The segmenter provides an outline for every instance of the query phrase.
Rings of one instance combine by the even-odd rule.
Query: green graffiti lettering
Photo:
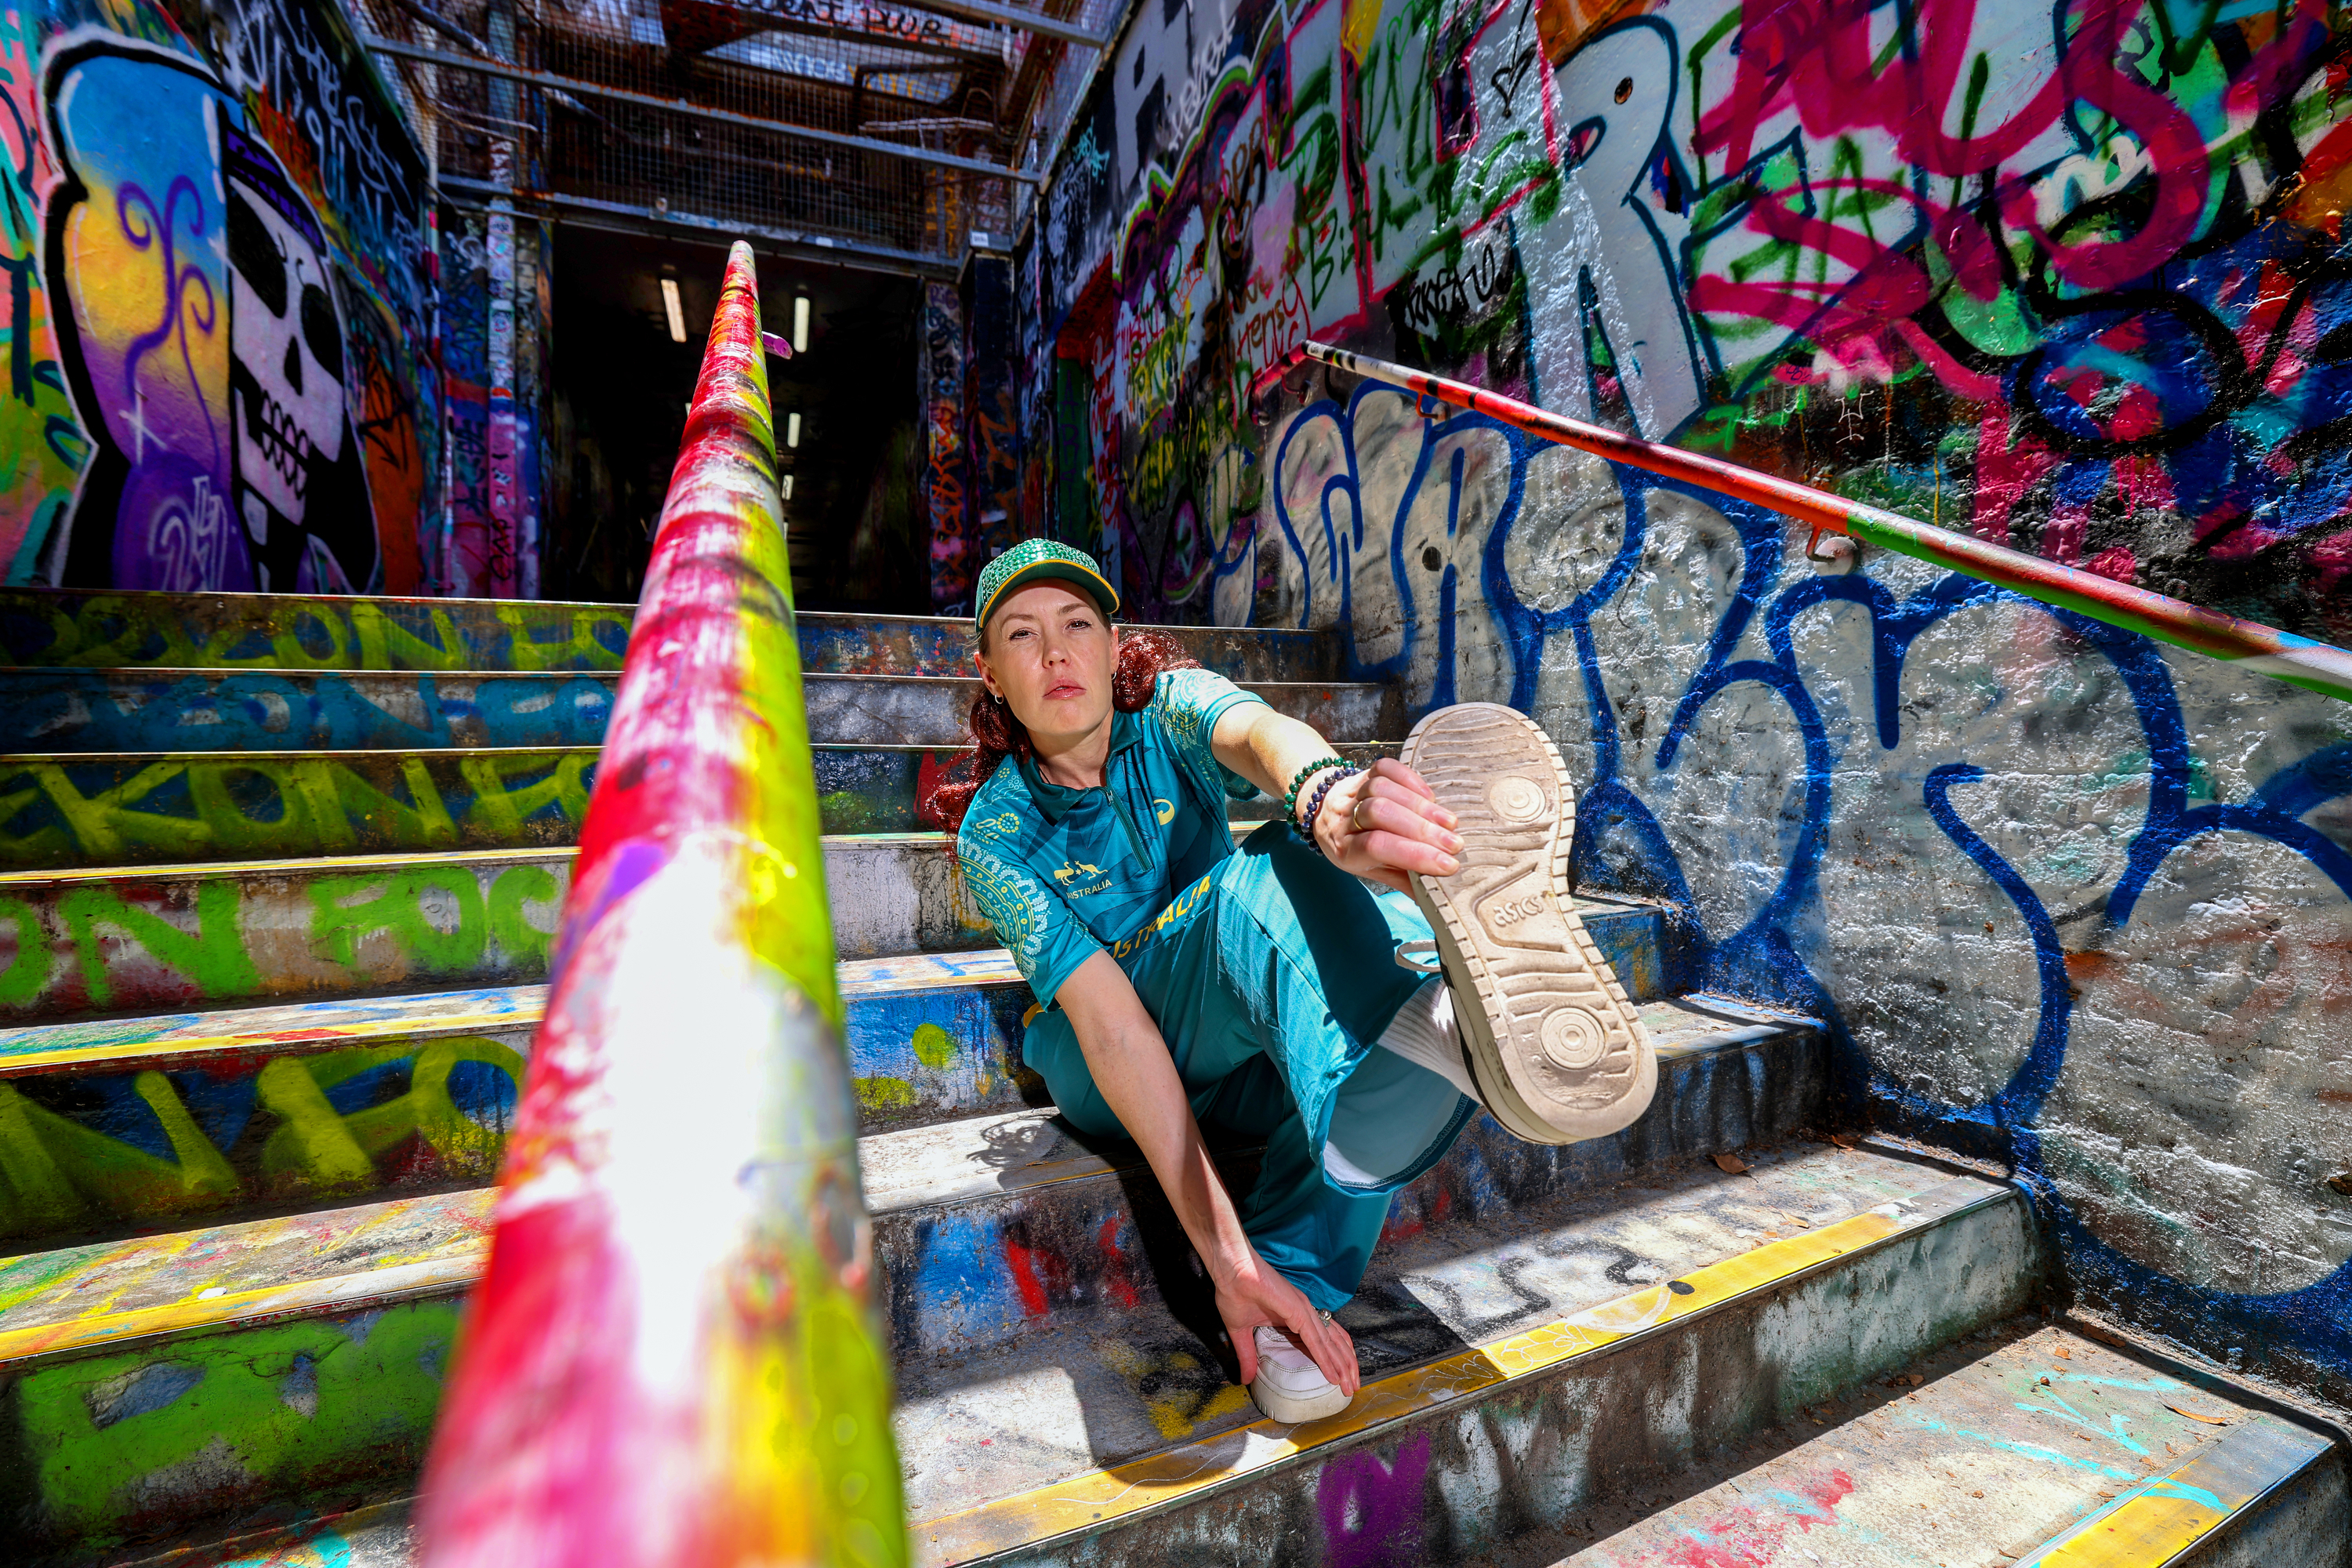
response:
[[[339,611],[317,604],[299,604],[289,608],[289,623],[273,636],[274,665],[283,668],[352,668],[349,654],[350,633]],[[302,634],[305,625],[324,630],[330,647],[324,654],[313,652]]]
[[[201,881],[196,893],[197,931],[191,934],[155,913],[126,902],[104,885],[74,888],[60,899],[58,910],[73,942],[90,1005],[101,1007],[112,1005],[112,988],[108,976],[108,952],[98,928],[108,927],[136,943],[162,963],[192,980],[201,994],[210,997],[247,995],[258,988],[258,976],[239,931],[241,892],[234,882],[224,879]],[[21,956],[24,925],[19,921]]]
[[[563,819],[575,825],[584,817],[587,797],[583,776],[593,764],[593,755],[565,755],[539,781],[509,789],[506,780],[509,773],[533,771],[546,766],[540,757],[502,758],[467,752],[457,759],[461,773],[474,793],[474,801],[467,815],[467,824],[506,843],[521,835],[525,820],[551,803],[557,805]]]
[[[530,605],[500,605],[496,613],[509,633],[509,662],[516,670],[590,669],[616,669],[622,667],[622,657],[596,638],[599,628],[616,626],[622,632],[625,645],[633,615],[583,607],[576,609],[556,637],[541,639],[531,635],[549,624],[534,615]]]
[[[430,612],[436,640],[429,642],[399,625],[373,602],[362,600],[352,605],[351,616],[361,652],[360,668],[373,669],[463,670],[469,667],[469,652],[451,614],[436,607]]]
[[[422,1462],[459,1314],[453,1300],[404,1302],[368,1315],[362,1333],[341,1319],[310,1319],[57,1364],[26,1373],[18,1384],[18,1432],[41,1519],[60,1534],[85,1534],[120,1522],[128,1500],[187,1488],[194,1466],[214,1478],[212,1497],[224,1503],[291,1495],[311,1481],[341,1480],[357,1472],[404,1473]],[[104,1391],[165,1360],[202,1374],[191,1394],[100,1426]],[[224,1439],[233,1446],[233,1458],[219,1455]]]
[[[320,879],[310,885],[312,949],[324,960],[348,971],[361,967],[360,946],[375,932],[388,933],[410,964],[427,973],[463,973],[479,967],[490,931],[478,878],[469,866],[403,868],[378,873]],[[446,895],[455,907],[455,927],[446,930],[426,916],[426,896],[436,892]]]
[[[310,1063],[297,1058],[279,1058],[267,1064],[257,1078],[257,1099],[283,1121],[264,1145],[260,1164],[265,1180],[299,1176],[305,1188],[324,1194],[359,1190],[373,1183],[375,1169],[327,1098]]]
[[[38,911],[30,904],[15,899],[0,899],[0,921],[14,922],[16,950],[0,977],[0,1008],[23,1008],[47,990],[55,963],[48,946],[47,931]]]
[[[539,903],[556,905],[554,918],[560,921],[562,893],[555,876],[543,866],[521,865],[502,871],[492,885],[488,900],[490,941],[509,960],[527,960],[535,965],[544,965],[551,947],[554,930],[541,930],[526,917],[525,904]],[[0,985],[5,985],[5,976],[0,976]]]
[[[377,1156],[414,1131],[458,1173],[488,1175],[503,1153],[506,1127],[485,1128],[458,1110],[446,1092],[446,1080],[459,1062],[481,1062],[499,1068],[520,1089],[527,1068],[521,1054],[494,1040],[475,1037],[432,1042],[418,1053],[411,1070],[411,1089],[398,1100],[356,1112],[344,1120],[355,1140]]]
[[[377,837],[408,846],[455,847],[459,835],[424,757],[412,754],[402,760],[402,774],[413,805],[405,804],[373,788],[358,772],[344,766],[333,765],[338,823],[348,836],[352,820],[374,826]]]
[[[132,1090],[153,1112],[177,1159],[168,1162],[41,1107],[6,1082],[0,1082],[0,1174],[7,1188],[5,1207],[0,1207],[0,1235],[76,1220],[93,1208],[126,1217],[159,1216],[192,1208],[216,1205],[238,1194],[237,1177],[193,1119],[164,1074],[148,1069],[133,1079]]]

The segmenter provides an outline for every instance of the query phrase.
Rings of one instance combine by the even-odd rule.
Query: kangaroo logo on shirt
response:
[[[1110,885],[1110,879],[1100,868],[1090,863],[1070,860],[1053,873],[1055,879],[1075,897],[1097,893],[1107,890]],[[1081,879],[1094,879],[1085,886],[1071,886]]]

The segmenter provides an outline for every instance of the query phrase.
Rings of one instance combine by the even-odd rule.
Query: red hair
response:
[[[983,689],[974,696],[967,720],[974,751],[969,759],[959,764],[919,805],[919,818],[957,833],[975,795],[1007,757],[1030,758],[1034,751],[1025,728],[1005,703]],[[1185,655],[1175,639],[1159,631],[1136,631],[1123,634],[1113,684],[1113,708],[1120,712],[1139,712],[1151,701],[1159,676],[1167,670],[1200,668],[1199,661]]]

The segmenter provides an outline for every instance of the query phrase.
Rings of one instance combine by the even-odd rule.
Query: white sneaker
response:
[[[1433,711],[1412,730],[1402,756],[1429,784],[1438,802],[1456,814],[1464,847],[1457,876],[1440,879],[1408,874],[1408,886],[1432,928],[1477,1099],[1514,1136],[1557,1145],[1613,1133],[1637,1120],[1653,1100],[1657,1072],[1654,1049],[1633,1005],[1575,911],[1566,879],[1574,824],[1574,795],[1564,763],[1546,733],[1524,715],[1496,704],[1466,703]]]
[[[1251,1395],[1265,1416],[1286,1424],[1297,1424],[1336,1415],[1348,1408],[1351,1398],[1329,1381],[1312,1358],[1298,1347],[1286,1331],[1273,1325],[1259,1325],[1254,1332],[1259,1372],[1249,1386]]]

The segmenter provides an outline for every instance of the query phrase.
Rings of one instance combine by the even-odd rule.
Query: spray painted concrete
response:
[[[100,1546],[133,1532],[182,1526],[222,1510],[324,1493],[377,1490],[415,1471],[429,1433],[457,1326],[458,1295],[479,1271],[487,1227],[487,1194],[474,1192],[53,1251],[0,1262],[0,1372],[13,1464],[3,1502],[10,1540],[22,1544]]]
[[[374,750],[456,747],[562,747],[597,744],[609,717],[615,677],[572,674],[241,671],[25,670],[10,678],[11,702],[0,717],[0,752],[59,753],[193,751]]]
[[[520,850],[398,857],[351,857],[120,871],[0,874],[0,1021],[16,1022],[90,1009],[142,1009],[416,986],[541,980],[572,865],[569,851]]]
[[[0,590],[0,647],[10,664],[26,667],[410,670],[618,670],[634,615],[630,605],[465,599],[341,598],[281,595]]]
[[[2352,1524],[2340,1456],[2327,1454],[2328,1436],[2249,1405],[2226,1387],[2200,1386],[2115,1346],[2029,1319],[1920,1359],[1906,1374],[1801,1412],[1791,1422],[1675,1477],[1665,1508],[1605,1503],[1554,1538],[1562,1568],[1633,1568],[1707,1561],[1723,1542],[1736,1542],[1740,1568],[1808,1568],[1824,1563],[1944,1568],[2141,1568],[2193,1550],[2197,1564],[2294,1564],[2298,1568],[2339,1568],[2352,1558]],[[2264,1494],[2293,1484],[2306,1495],[2283,1500]]]
[[[2352,714],[2334,704],[1867,549],[1814,563],[1784,521],[1310,366],[1256,387],[1258,374],[1309,334],[1704,450],[2307,636],[2347,641],[2347,297],[2339,272],[2352,110],[2335,7],[2186,14],[2124,0],[2049,11],[1988,1],[1903,13],[1853,6],[1297,0],[1139,16],[1074,128],[1021,257],[1028,452],[1085,456],[1036,484],[1087,504],[1055,526],[1113,556],[1128,599],[1152,616],[1339,631],[1349,679],[1400,680],[1410,710],[1470,698],[1512,702],[1547,725],[1584,785],[1577,862],[1584,889],[1659,896],[1675,908],[1689,982],[1823,1016],[1858,1110],[2005,1163],[2038,1191],[2084,1295],[2212,1356],[2352,1400]]]
[[[804,684],[811,725],[832,743],[940,748],[956,746],[969,741],[968,716],[972,700],[983,690],[977,679],[811,674]],[[1402,739],[1401,712],[1393,688],[1368,682],[1333,683],[1257,682],[1246,687],[1278,710],[1310,724],[1334,742],[1351,742]]]
[[[2011,1315],[2027,1299],[2037,1266],[2036,1245],[2018,1195],[1980,1181],[1936,1181],[1793,1238],[1749,1244],[1710,1262],[1704,1242],[1680,1271],[1631,1291],[1606,1282],[1567,1317],[1465,1345],[1452,1355],[1368,1383],[1349,1414],[1298,1427],[1241,1418],[1238,1400],[1203,1435],[1055,1477],[975,1509],[933,1515],[916,1501],[916,1532],[925,1563],[946,1563],[1003,1550],[1008,1563],[1119,1564],[1244,1559],[1272,1563],[1460,1561],[1552,1524],[1601,1492],[1652,1486],[1695,1454],[1747,1433],[1857,1379],[1885,1374],[1936,1342]],[[1062,1436],[1043,1418],[1059,1401],[1048,1388],[1023,1389],[1039,1438]],[[1557,1238],[1574,1252],[1572,1217]]]
[[[1818,1118],[1825,1090],[1824,1053],[1801,1020],[1741,1025],[1675,1003],[1652,1003],[1642,1011],[1661,1048],[1660,1094],[1642,1119],[1612,1137],[1559,1148],[1521,1143],[1479,1116],[1441,1163],[1395,1199],[1370,1279],[1348,1310],[1373,1327],[1360,1349],[1368,1371],[1386,1371],[1447,1354],[1456,1332],[1476,1338],[1563,1311],[1562,1279],[1612,1245],[1650,1233],[1651,1219],[1615,1216],[1565,1250],[1542,1238],[1544,1209],[1728,1149],[1772,1144]],[[899,1362],[995,1352],[1049,1330],[1116,1336],[1122,1311],[1195,1289],[1178,1224],[1132,1145],[1076,1139],[1045,1109],[915,1127],[866,1138],[860,1152]],[[1403,1296],[1393,1282],[1394,1253],[1422,1237],[1424,1257],[1456,1259],[1463,1275]],[[1245,1192],[1257,1169],[1257,1145],[1226,1141],[1218,1158],[1229,1185]],[[1826,1156],[1808,1170],[1826,1176],[1843,1167]],[[1807,1226],[1843,1217],[1851,1209],[1804,1217]],[[1633,1253],[1608,1254],[1630,1268]]]
[[[0,758],[0,867],[26,870],[291,857],[326,852],[370,854],[565,845],[576,841],[599,753],[595,749],[481,748],[416,752],[67,754]]]

